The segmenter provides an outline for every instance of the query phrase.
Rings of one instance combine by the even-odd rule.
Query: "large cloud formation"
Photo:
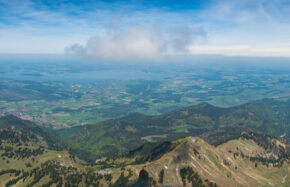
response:
[[[100,59],[125,60],[147,60],[145,59],[157,60],[161,58],[162,54],[175,53],[186,53],[190,45],[194,43],[206,39],[206,31],[202,27],[196,28],[191,28],[186,26],[182,27],[177,27],[170,29],[164,30],[137,26],[139,27],[132,27],[117,31],[118,32],[109,31],[104,35],[97,35],[88,39],[85,45],[76,44],[66,47],[65,52],[70,55],[87,56]]]

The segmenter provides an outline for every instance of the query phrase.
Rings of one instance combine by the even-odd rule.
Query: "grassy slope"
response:
[[[48,161],[56,161],[60,163],[64,167],[75,167],[84,168],[72,159],[73,157],[66,151],[59,151],[53,150],[43,147],[43,139],[39,139],[28,135],[24,132],[18,130],[14,130],[6,128],[0,128],[1,137],[0,138],[0,172],[12,169],[21,171],[19,175],[17,175],[14,173],[0,174],[0,186],[5,186],[7,182],[20,176],[26,172],[32,172],[34,168],[42,167],[40,166]],[[16,184],[16,186],[26,186],[34,180],[34,173],[25,178],[25,180],[21,179]],[[49,176],[42,177],[40,181],[35,184],[38,185],[45,184],[51,180]],[[38,149],[44,150],[43,152],[35,154],[29,154],[34,150]]]
[[[278,167],[273,167],[271,164],[267,166],[258,161],[251,162],[250,157],[258,155],[265,155],[266,150],[251,139],[242,138],[231,140],[216,147],[211,145],[199,138],[188,137],[186,140],[181,143],[171,151],[166,153],[157,160],[138,165],[127,166],[127,169],[134,171],[130,180],[137,180],[139,172],[143,167],[155,181],[159,181],[159,174],[162,169],[164,172],[163,183],[158,185],[182,186],[182,182],[180,174],[180,169],[190,167],[199,175],[205,185],[207,184],[205,180],[211,181],[219,186],[271,186],[271,184],[278,186],[288,186],[290,182],[289,176],[290,172],[289,167],[289,160],[284,162],[282,166]],[[234,153],[239,153],[239,156],[234,156]],[[189,180],[185,183],[190,186]],[[243,152],[243,156],[241,156],[241,152]]]

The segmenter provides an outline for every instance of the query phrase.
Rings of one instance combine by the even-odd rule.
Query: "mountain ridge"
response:
[[[271,173],[280,172],[278,168],[284,168],[282,173],[278,174],[282,180],[289,172],[289,160],[282,157],[277,157],[277,163],[280,163],[279,159],[284,160],[282,164],[269,163],[255,159],[257,155],[261,156],[265,156],[264,149],[250,140],[244,139],[231,140],[216,147],[210,145],[202,139],[198,137],[187,137],[185,141],[180,144],[174,149],[153,162],[146,162],[142,167],[158,182],[160,172],[163,172],[163,185],[166,186],[190,186],[214,186],[215,184],[219,186],[231,186],[242,185],[246,186],[265,185],[270,185],[273,181],[266,178],[259,170],[262,170]],[[256,174],[257,179],[260,176],[261,181],[251,179],[251,173],[246,170],[247,166],[253,169]],[[191,172],[193,173],[189,176],[182,176],[182,172],[186,173]],[[290,183],[288,179],[286,185]],[[253,154],[256,150],[258,153]],[[133,171],[134,166],[132,166]]]
[[[55,132],[61,139],[69,144],[74,144],[76,150],[84,149],[88,151],[91,156],[86,155],[86,157],[92,157],[110,155],[118,155],[129,151],[147,142],[158,142],[170,140],[187,136],[198,136],[207,132],[224,128],[246,128],[278,137],[286,132],[285,138],[289,139],[290,112],[287,110],[290,105],[290,100],[282,101],[271,99],[265,99],[263,100],[254,102],[230,108],[221,108],[205,103],[176,110],[167,114],[153,116],[149,116],[138,113],[132,114],[123,118],[107,120],[107,121],[95,124],[59,130]]]

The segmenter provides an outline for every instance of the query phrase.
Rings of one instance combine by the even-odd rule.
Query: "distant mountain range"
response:
[[[81,158],[94,160],[96,157],[110,155],[120,155],[145,143],[152,142],[158,142],[170,140],[187,136],[197,136],[214,130],[226,128],[241,128],[253,130],[277,137],[282,136],[289,140],[290,128],[290,100],[285,100],[266,99],[230,108],[224,108],[216,107],[206,103],[201,104],[176,110],[167,114],[155,116],[147,116],[139,113],[135,113],[119,119],[115,119],[91,125],[75,127],[56,131],[56,136],[63,140],[76,153],[82,152],[85,155],[79,155]]]

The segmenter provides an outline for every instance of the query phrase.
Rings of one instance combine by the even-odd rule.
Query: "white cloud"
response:
[[[156,29],[145,27],[131,27],[124,30],[118,32],[114,32],[110,30],[103,36],[99,35],[89,38],[85,46],[78,44],[74,44],[65,48],[66,54],[93,57],[101,59],[126,60],[144,60],[148,59],[155,60],[159,60],[163,54],[168,53],[188,53],[188,46],[201,39],[205,39],[206,33],[203,28],[177,27],[168,30]]]
[[[106,33],[104,36],[99,35],[92,37],[88,39],[86,45],[74,44],[65,48],[67,54],[82,56],[88,56],[96,58],[105,59],[121,60],[134,59],[153,59],[158,58],[160,54],[164,51],[165,43],[160,36],[156,32],[151,29],[142,27],[133,27],[117,33],[111,32]]]
[[[90,38],[87,42],[86,50],[89,55],[95,55],[96,57],[114,59],[132,59],[130,58],[139,59],[145,59],[158,58],[160,53],[164,52],[165,43],[162,38],[158,33],[152,30],[147,28],[137,27],[126,29],[126,30],[120,33],[114,34],[110,34],[103,37],[101,36],[97,36]]]

